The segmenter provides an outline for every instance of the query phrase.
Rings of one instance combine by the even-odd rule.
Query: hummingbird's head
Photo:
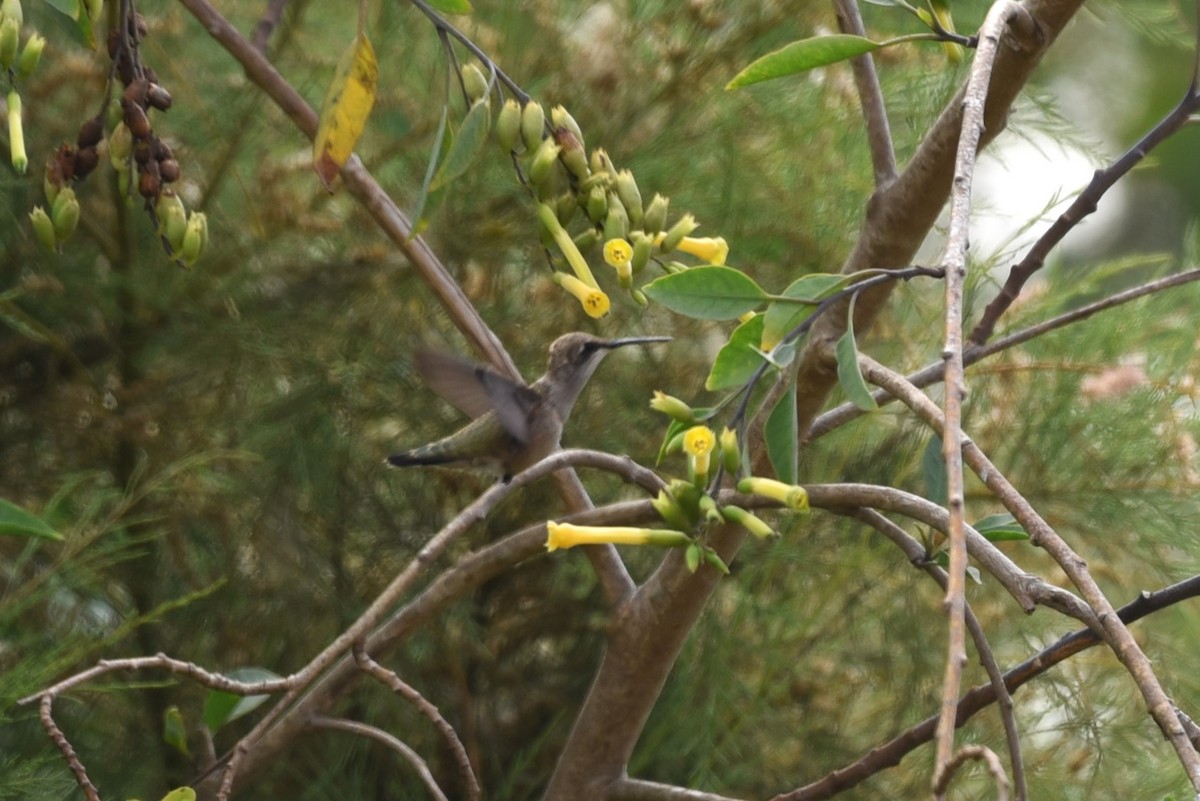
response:
[[[603,339],[583,332],[573,332],[561,336],[552,343],[549,353],[548,372],[560,386],[564,387],[572,400],[587,382],[604,356],[614,349],[628,345],[670,341],[670,337],[660,336],[634,337],[614,339]]]

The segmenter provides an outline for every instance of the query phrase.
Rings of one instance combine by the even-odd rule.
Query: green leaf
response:
[[[434,145],[415,207],[412,213],[413,233],[410,238],[418,235],[423,228],[422,216],[431,192],[430,188],[436,173],[445,139],[449,108],[444,104],[434,139]]]
[[[764,430],[765,442],[769,459],[778,479],[786,484],[795,484],[798,480],[798,446],[796,404],[796,389],[794,381],[767,418]]]
[[[179,707],[174,705],[167,708],[164,714],[163,729],[163,738],[166,743],[174,748],[187,758],[191,759],[187,743],[186,727]]]
[[[942,439],[935,433],[929,440],[922,457],[922,471],[925,487],[925,494],[927,499],[943,507],[948,503],[948,480],[945,461],[942,452]]]
[[[667,455],[668,447],[673,439],[678,436],[690,426],[677,420],[672,419],[669,424],[668,428],[659,450],[656,461],[656,467],[661,464],[663,460]]]
[[[205,725],[213,734],[225,725],[252,711],[266,701],[271,696],[265,695],[240,696],[222,691],[214,690],[208,693],[204,701],[203,716]],[[256,682],[279,679],[278,675],[264,668],[252,667],[236,668],[225,674],[231,679],[243,682]]]
[[[765,315],[765,324],[763,342],[772,345],[782,340],[784,336],[810,316],[821,301],[843,288],[852,280],[853,276],[819,273],[804,276],[796,280],[783,291],[782,296],[805,302],[809,305],[776,301],[768,306]]]
[[[190,787],[184,786],[173,790],[164,795],[161,801],[196,801],[196,792]]]
[[[476,162],[487,140],[491,122],[491,112],[489,102],[477,102],[469,110],[431,186],[432,190],[437,190],[461,176]]]
[[[753,61],[726,85],[728,90],[767,80],[791,75],[852,58],[879,49],[881,45],[868,39],[848,34],[835,34],[800,40]]]
[[[711,320],[730,320],[756,309],[768,296],[748,275],[736,269],[723,266],[701,266],[659,278],[643,287],[646,296],[676,313],[698,319]]]
[[[55,540],[62,540],[63,536],[43,520],[6,500],[0,498],[0,536],[15,536],[36,537]]]
[[[721,349],[714,360],[710,373],[705,382],[706,389],[713,391],[739,386],[745,383],[761,365],[763,360],[757,349],[762,337],[763,315],[757,315],[739,326],[732,332],[729,340]]]
[[[82,4],[80,0],[46,0],[47,4],[59,12],[73,20],[77,20],[81,14],[82,8]]]
[[[850,400],[863,411],[875,411],[878,407],[862,375],[858,365],[858,354],[853,327],[853,301],[849,309],[846,333],[840,339],[836,347],[839,381]]]
[[[467,14],[472,13],[473,8],[469,0],[428,0],[429,5],[441,12],[447,14]]]
[[[1010,513],[998,513],[986,517],[973,524],[974,528],[990,542],[1010,541],[1024,541],[1030,539],[1029,535]]]

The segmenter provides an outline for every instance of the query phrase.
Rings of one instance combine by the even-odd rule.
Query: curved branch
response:
[[[412,748],[391,734],[374,726],[357,721],[319,716],[314,716],[309,723],[316,729],[346,732],[378,742],[398,754],[412,765],[431,794],[439,801],[448,801],[447,796],[442,792],[424,759]]]

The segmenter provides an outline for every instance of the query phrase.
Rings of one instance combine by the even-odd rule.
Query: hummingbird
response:
[[[500,473],[505,481],[559,449],[563,429],[577,399],[605,355],[615,349],[629,345],[669,341],[671,337],[653,336],[604,339],[576,331],[559,337],[550,345],[547,372],[529,386],[511,379],[486,366],[438,352],[421,349],[415,355],[415,368],[432,389],[474,420],[451,435],[415,449],[391,455],[385,462],[394,467],[437,465],[449,467],[478,468]]]

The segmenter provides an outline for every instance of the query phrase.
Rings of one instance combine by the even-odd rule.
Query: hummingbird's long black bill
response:
[[[638,337],[629,337],[604,340],[597,343],[598,347],[613,349],[628,345],[667,342],[673,339],[669,336],[642,336]]]

